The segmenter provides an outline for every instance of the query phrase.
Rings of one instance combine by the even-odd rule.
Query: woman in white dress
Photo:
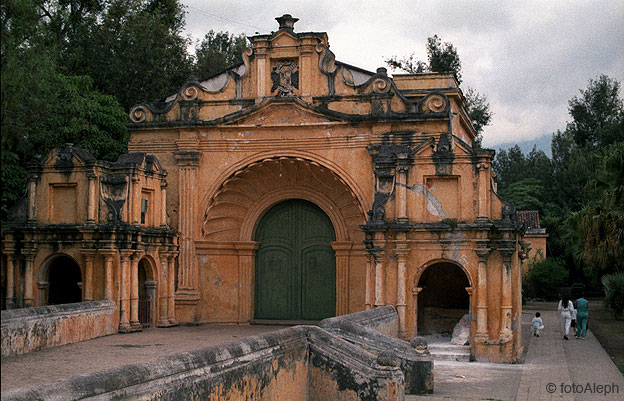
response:
[[[558,306],[558,310],[560,314],[561,318],[561,325],[563,333],[563,338],[568,341],[568,337],[572,316],[574,313],[574,307],[572,302],[566,294],[559,302]]]

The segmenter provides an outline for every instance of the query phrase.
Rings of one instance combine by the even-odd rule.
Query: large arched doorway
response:
[[[48,269],[48,305],[62,304],[80,302],[82,301],[82,286],[81,270],[78,264],[70,256],[62,255],[54,258],[50,263]]]
[[[465,314],[469,314],[470,298],[466,288],[470,287],[470,283],[464,271],[454,263],[446,262],[440,262],[427,267],[419,279],[418,286],[422,289],[418,295],[417,326],[419,335],[430,335],[435,334],[450,335],[456,325]]]
[[[319,320],[336,315],[336,272],[335,253],[331,245],[335,238],[335,232],[329,217],[317,206],[310,202],[302,200],[288,200],[273,206],[261,219],[256,229],[255,240],[261,243],[257,252],[255,276],[255,320]]]

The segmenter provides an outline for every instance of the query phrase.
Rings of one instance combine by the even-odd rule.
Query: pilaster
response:
[[[502,248],[498,250],[502,254],[503,266],[501,277],[501,323],[500,338],[506,341],[510,340],[512,336],[512,331],[511,327],[512,319],[512,295],[511,268],[512,256],[515,250],[514,248]]]
[[[37,248],[31,247],[33,248],[23,248],[21,251],[25,258],[24,288],[24,307],[34,307],[33,286],[33,279],[34,261],[38,251]]]
[[[475,337],[475,342],[485,342],[489,339],[488,330],[488,325],[487,321],[488,317],[487,292],[487,262],[491,249],[487,247],[489,241],[477,241],[477,247],[475,251],[478,257],[477,288],[477,298],[476,302],[477,316],[477,331]]]
[[[238,323],[246,323],[251,321],[253,317],[252,315],[254,294],[253,292],[254,286],[254,277],[255,255],[260,243],[252,241],[242,241],[233,243],[237,250],[238,256]]]
[[[353,245],[352,241],[336,241],[332,243],[332,248],[334,249],[336,257],[336,315],[343,315],[349,313],[349,259],[350,251]]]
[[[15,253],[15,249],[12,245],[6,245],[6,241],[3,251],[6,257],[7,262],[6,275],[6,309],[13,309],[15,306],[15,261],[17,256]]]
[[[407,309],[406,294],[407,270],[407,260],[409,251],[408,246],[406,241],[397,241],[394,252],[397,257],[397,303],[396,307],[399,318],[399,338],[404,339],[408,339],[406,307]]]
[[[81,253],[84,259],[85,272],[85,276],[83,279],[83,301],[94,301],[93,288],[93,265],[95,256],[97,251],[93,249],[80,249],[80,253]]]
[[[186,150],[174,152],[179,171],[179,214],[178,229],[180,236],[180,248],[178,278],[178,288],[176,294],[177,302],[180,303],[196,305],[199,300],[198,281],[198,270],[195,255],[194,241],[195,237],[196,213],[197,173],[199,162],[200,153],[198,151]]]

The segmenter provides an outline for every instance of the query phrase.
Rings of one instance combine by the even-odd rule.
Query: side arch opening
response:
[[[47,271],[48,292],[47,297],[47,305],[53,305],[82,302],[82,275],[80,267],[74,259],[66,255],[59,255],[49,261]]]
[[[445,337],[450,337],[455,326],[463,316],[470,313],[470,296],[467,290],[471,285],[468,277],[462,268],[454,263],[443,261],[428,266],[418,280],[417,287],[421,288],[418,296],[417,309],[417,326],[419,335],[437,335]]]

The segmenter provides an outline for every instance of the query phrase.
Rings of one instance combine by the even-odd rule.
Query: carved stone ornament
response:
[[[273,84],[270,92],[278,91],[277,96],[294,96],[294,88],[299,89],[299,67],[297,62],[290,60],[292,61],[285,61],[275,64],[272,69],[271,76]]]

